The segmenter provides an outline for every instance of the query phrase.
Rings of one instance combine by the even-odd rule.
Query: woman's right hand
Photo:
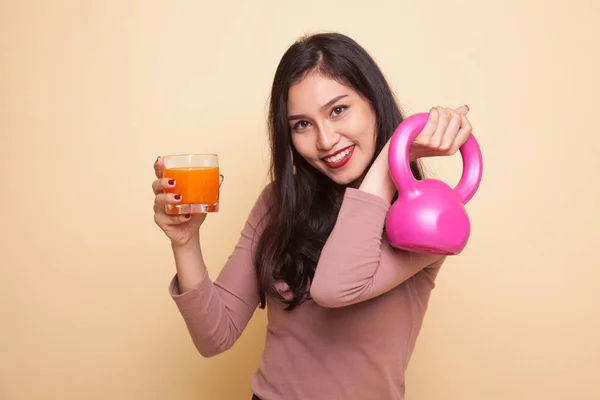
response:
[[[154,221],[165,233],[174,247],[184,246],[193,239],[199,237],[199,228],[206,218],[206,214],[168,215],[165,211],[165,205],[170,204],[178,204],[177,193],[163,193],[164,189],[176,187],[177,183],[167,178],[162,178],[164,163],[162,158],[158,157],[154,165],[155,174],[157,178],[152,184],[152,188],[155,195],[154,212]]]

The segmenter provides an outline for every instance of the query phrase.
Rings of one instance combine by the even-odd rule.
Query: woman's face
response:
[[[313,166],[338,184],[349,185],[361,176],[374,155],[376,135],[376,116],[369,103],[354,90],[314,71],[290,88],[288,96],[288,119],[292,134],[292,142],[297,152]]]

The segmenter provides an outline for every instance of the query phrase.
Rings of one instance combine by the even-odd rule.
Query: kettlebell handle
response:
[[[388,160],[390,172],[396,187],[404,192],[413,192],[418,191],[418,182],[414,177],[410,169],[409,154],[410,148],[412,143],[425,126],[429,117],[429,113],[419,113],[408,117],[396,128],[390,141]],[[482,157],[480,149],[475,137],[471,134],[467,140],[459,149],[463,163],[463,169],[460,181],[456,186],[454,190],[462,204],[466,204],[473,196],[477,190],[481,181],[482,171]]]

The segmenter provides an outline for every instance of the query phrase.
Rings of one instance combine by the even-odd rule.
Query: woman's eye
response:
[[[293,130],[300,130],[306,128],[309,124],[309,122],[307,121],[299,121],[293,126]]]
[[[347,107],[348,106],[338,106],[334,108],[333,109],[331,115],[333,116],[337,116],[341,114]]]

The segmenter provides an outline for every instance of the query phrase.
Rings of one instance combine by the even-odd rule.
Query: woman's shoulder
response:
[[[255,207],[263,208],[268,209],[272,207],[274,203],[275,199],[275,186],[273,182],[268,182],[260,191],[255,201]]]
[[[270,210],[272,210],[275,199],[275,189],[273,183],[269,182],[261,189],[254,203],[248,218],[256,222],[264,220],[267,215],[268,215]]]

